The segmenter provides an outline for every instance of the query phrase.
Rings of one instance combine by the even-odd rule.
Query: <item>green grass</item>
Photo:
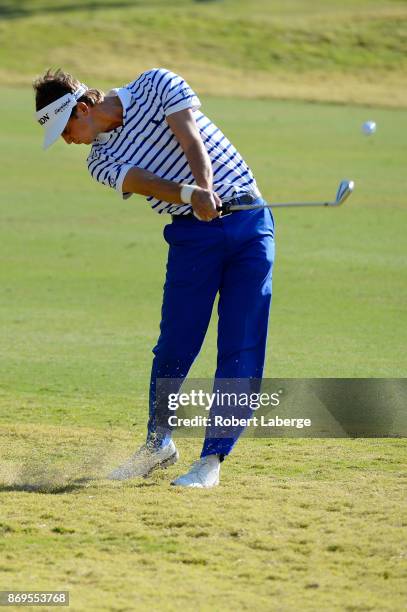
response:
[[[4,0],[0,9],[0,84],[27,84],[48,66],[63,67],[96,84],[133,80],[138,71],[157,65],[165,65],[181,73],[207,93],[259,97],[295,98],[405,106],[406,94],[404,74],[406,69],[407,11],[405,4],[397,0],[347,0],[343,2],[320,0],[311,3],[295,0],[271,2],[264,0],[216,0],[210,1],[178,0],[170,3],[156,0],[147,3],[124,0],[87,1],[61,0],[57,3],[43,0],[21,2]]]
[[[0,315],[2,322],[0,345],[0,484],[2,507],[0,523],[0,589],[70,589],[72,610],[136,610],[188,608],[226,610],[403,610],[406,596],[405,503],[405,442],[401,440],[243,440],[223,469],[221,488],[208,492],[172,490],[168,479],[182,472],[199,451],[199,440],[180,440],[181,463],[149,480],[117,484],[102,480],[86,484],[81,477],[102,475],[143,441],[151,351],[157,336],[166,251],[161,232],[165,221],[150,211],[141,196],[123,203],[115,193],[90,181],[84,162],[86,149],[58,144],[48,153],[41,152],[41,130],[32,120],[32,97],[28,91],[2,88],[0,104],[3,155],[0,173],[2,188],[0,231]],[[276,210],[277,252],[266,376],[279,377],[400,377],[406,376],[406,184],[404,162],[407,113],[400,110],[229,98],[204,98],[204,111],[220,125],[247,158],[265,195],[275,200],[333,197],[340,178],[355,178],[357,191],[341,209]],[[213,320],[206,344],[193,369],[194,377],[212,377],[215,361],[215,324]],[[369,140],[360,133],[361,122],[371,117],[377,121],[378,133]]]

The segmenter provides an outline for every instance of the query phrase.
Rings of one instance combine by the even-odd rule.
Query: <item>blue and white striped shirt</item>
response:
[[[239,153],[219,129],[199,110],[200,102],[196,94],[181,77],[165,69],[153,69],[143,73],[134,81],[122,88],[113,90],[120,98],[123,108],[123,125],[107,133],[100,134],[94,142],[87,162],[90,173],[96,180],[115,189],[125,198],[129,197],[133,194],[122,192],[123,181],[130,168],[137,167],[145,169],[162,178],[179,183],[194,184],[195,180],[184,152],[165,119],[168,115],[184,109],[192,109],[202,139],[211,161],[213,172],[213,188],[222,200],[231,199],[234,195],[247,192],[259,195],[255,180],[251,171]],[[191,210],[191,205],[176,205],[151,197],[147,198],[155,212],[179,215],[188,214]]]

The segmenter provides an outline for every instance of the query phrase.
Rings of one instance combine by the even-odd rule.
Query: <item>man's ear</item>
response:
[[[78,103],[76,107],[77,113],[85,115],[89,114],[89,108],[85,101],[84,103],[83,101]]]

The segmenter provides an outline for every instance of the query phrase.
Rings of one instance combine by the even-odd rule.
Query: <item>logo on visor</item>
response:
[[[48,121],[49,120],[49,116],[48,114],[44,114],[39,120],[40,125],[42,125]]]
[[[55,115],[59,113],[63,110],[70,104],[70,100],[67,100],[59,107],[55,109],[54,114],[55,112]]]

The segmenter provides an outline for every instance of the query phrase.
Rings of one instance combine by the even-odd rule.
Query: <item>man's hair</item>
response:
[[[72,93],[78,89],[81,83],[71,75],[60,69],[53,71],[49,68],[44,75],[38,78],[33,83],[33,87],[35,92],[36,112],[68,93]],[[86,102],[90,107],[104,100],[104,92],[98,89],[89,89],[79,98],[78,102]],[[71,117],[76,115],[76,107],[74,107]]]

